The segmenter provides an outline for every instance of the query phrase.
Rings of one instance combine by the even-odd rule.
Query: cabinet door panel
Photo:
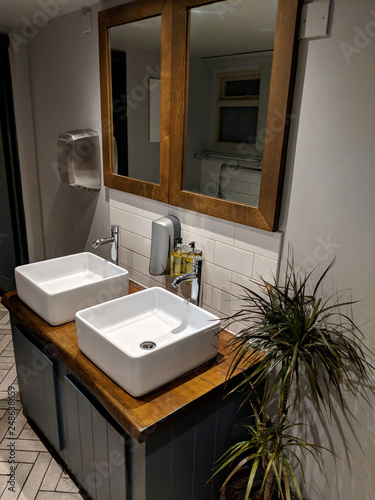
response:
[[[82,468],[81,445],[81,440],[79,422],[78,404],[77,397],[77,391],[75,387],[71,382],[68,377],[65,376],[63,380],[64,384],[63,393],[64,391],[64,398],[62,406],[62,410],[64,426],[65,446],[65,460],[66,462],[74,472],[78,479],[82,482]]]
[[[56,373],[54,362],[26,337],[20,329],[12,324],[12,329],[14,344],[18,379],[20,390],[21,401],[26,415],[35,421],[45,435],[58,450],[62,449],[60,426],[60,420],[57,399],[57,388]]]
[[[79,419],[79,426],[81,438],[82,473],[83,479],[83,484],[92,498],[100,500],[97,496],[96,488],[96,484],[94,452],[94,447],[92,427],[92,405],[81,392],[77,391]]]
[[[95,464],[95,470],[97,495],[99,499],[110,498],[109,489],[110,467],[108,456],[107,428],[106,421],[98,411],[93,411],[92,419],[93,427],[94,454]]]
[[[116,426],[109,423],[104,409],[92,394],[72,375],[64,376],[64,383],[66,396],[66,401],[72,402],[69,412],[65,411],[67,423],[65,427],[72,425],[76,426],[79,431],[80,439],[75,437],[76,447],[72,442],[73,431],[68,428],[67,445],[65,453],[67,463],[71,465],[74,472],[76,467],[71,464],[71,455],[66,456],[66,450],[71,446],[72,452],[81,457],[81,482],[94,500],[125,500],[130,497],[129,493],[130,485],[127,471],[126,448],[131,438],[121,433]],[[73,419],[70,414],[74,410],[76,404],[78,419]]]
[[[108,450],[108,458],[111,469],[110,480],[110,499],[115,500],[119,499],[124,500],[130,498],[130,494],[127,490],[128,480],[127,482],[128,470],[128,465],[126,461],[126,440],[112,425],[107,422]]]

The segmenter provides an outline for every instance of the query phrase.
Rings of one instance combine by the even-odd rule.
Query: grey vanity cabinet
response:
[[[148,428],[141,438],[148,438],[140,443],[128,435],[113,418],[88,388],[64,362],[53,354],[42,342],[36,334],[32,333],[12,314],[12,327],[21,400],[26,415],[35,422],[92,500],[218,500],[220,496],[220,487],[225,476],[221,475],[208,482],[215,462],[229,446],[243,437],[243,421],[247,422],[247,407],[241,405],[242,395],[235,392],[228,394],[229,388],[223,393],[222,387],[212,391],[209,397],[197,401],[177,417],[170,418],[168,424],[161,420]],[[62,335],[61,331],[53,330],[53,335]]]
[[[32,334],[13,320],[12,331],[21,401],[26,416],[34,421],[93,500],[129,500],[129,469],[126,458],[131,444],[131,438],[122,430],[91,393],[74,375],[62,361],[57,358]]]
[[[63,452],[64,460],[71,468],[78,479],[93,499],[98,500],[106,499],[111,500],[129,500],[129,465],[126,460],[127,450],[131,445],[131,438],[121,429],[117,425],[90,393],[73,374],[65,374],[61,382],[61,395],[65,445]]]
[[[21,400],[25,414],[34,420],[44,434],[57,450],[61,450],[62,446],[61,431],[61,421],[59,417],[59,404],[57,394],[56,361],[51,353],[40,345],[38,346],[30,340],[30,336],[20,325],[16,326],[12,322],[12,329],[18,381]]]

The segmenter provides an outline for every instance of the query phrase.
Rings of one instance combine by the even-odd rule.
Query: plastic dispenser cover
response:
[[[151,249],[150,256],[149,273],[152,275],[161,275],[169,273],[170,257],[172,251],[176,244],[176,240],[180,238],[181,234],[181,228],[179,220],[174,215],[169,215],[156,220],[152,222]]]
[[[100,146],[99,135],[97,131],[90,129],[82,129],[60,134],[57,144],[57,155],[58,169],[61,182],[80,189],[96,190],[100,190],[101,186],[101,173]]]

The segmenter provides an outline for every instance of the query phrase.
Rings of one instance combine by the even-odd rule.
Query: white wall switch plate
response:
[[[80,19],[81,31],[83,33],[88,33],[92,31],[92,12],[90,8],[88,8],[83,11],[82,11]]]
[[[326,0],[322,0],[303,5],[301,15],[301,20],[300,39],[314,39],[327,37],[328,21],[330,2]]]

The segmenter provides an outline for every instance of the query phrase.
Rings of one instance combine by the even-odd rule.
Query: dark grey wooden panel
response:
[[[18,381],[21,401],[25,413],[31,416],[30,412],[32,408],[33,396],[30,386],[30,379],[33,375],[33,371],[31,370],[29,358],[30,358],[30,346],[21,332],[12,323],[12,329],[14,348]]]
[[[43,373],[47,365],[47,361],[39,351],[30,343],[31,347],[31,355],[30,359],[31,367],[34,371],[35,375],[34,380],[35,387],[36,405],[36,421],[39,426],[44,434],[48,436],[49,429],[48,428],[48,421],[46,403],[45,391],[44,382],[44,378]]]
[[[159,500],[171,500],[172,462],[172,426],[167,428],[150,436],[146,443],[146,499]]]
[[[134,500],[146,500],[146,442],[138,443],[135,440],[131,439],[131,446],[129,456],[127,456],[127,464],[130,465],[130,481],[131,489],[130,494],[128,494],[129,499]]]
[[[222,396],[218,396],[218,404],[217,425],[215,445],[215,462],[236,442],[245,436],[245,430],[243,426],[248,415],[248,405],[241,406],[244,397],[243,393],[238,391],[227,395],[224,392]],[[219,491],[228,473],[229,472],[225,471],[213,479],[213,498],[215,498],[215,494]],[[251,423],[248,419],[246,423]]]
[[[81,448],[78,412],[77,389],[72,383],[66,375],[63,380],[64,386],[64,398],[62,408],[64,426],[65,446],[65,461],[72,469],[79,480],[82,481],[82,465]]]
[[[46,364],[43,374],[45,394],[45,401],[47,414],[48,432],[48,437],[56,449],[60,450],[62,447],[60,436],[59,421],[59,417],[57,395],[56,373],[54,363],[52,362],[45,356]]]
[[[13,332],[16,360],[18,378],[20,382],[20,391],[25,411],[39,426],[42,431],[51,442],[58,450],[61,448],[59,426],[59,420],[56,395],[56,374],[54,362],[52,361],[33,344],[17,327],[13,326]]]
[[[108,452],[107,423],[103,416],[92,406],[93,441],[94,445],[95,473],[97,497],[99,499],[110,499],[109,486],[110,466],[109,468]]]
[[[195,445],[195,434],[196,412],[193,412],[182,420],[173,424],[173,439],[172,464],[171,499],[186,500],[191,500],[193,495],[193,488],[195,464],[194,465]]]
[[[204,406],[197,409],[196,414],[197,415],[196,424],[195,447],[194,489],[193,500],[216,500],[219,496],[218,492],[213,493],[213,481],[209,480],[212,475],[215,457],[215,442],[217,419],[217,400],[213,399]]]
[[[100,500],[97,496],[96,489],[95,463],[94,458],[94,448],[92,424],[92,405],[82,393],[77,389],[79,421],[79,426],[81,441],[82,472],[83,484],[92,498]]]
[[[57,381],[57,396],[59,403],[58,407],[60,418],[60,435],[61,447],[60,454],[64,461],[68,463],[65,456],[65,451],[66,443],[65,432],[62,409],[64,408],[66,398],[64,390],[64,377],[68,375],[68,368],[64,363],[59,360],[55,360],[56,375]]]
[[[126,440],[111,424],[107,423],[108,441],[108,459],[110,470],[109,482],[110,492],[110,500],[127,500],[128,497],[127,492],[127,474],[126,451]]]

